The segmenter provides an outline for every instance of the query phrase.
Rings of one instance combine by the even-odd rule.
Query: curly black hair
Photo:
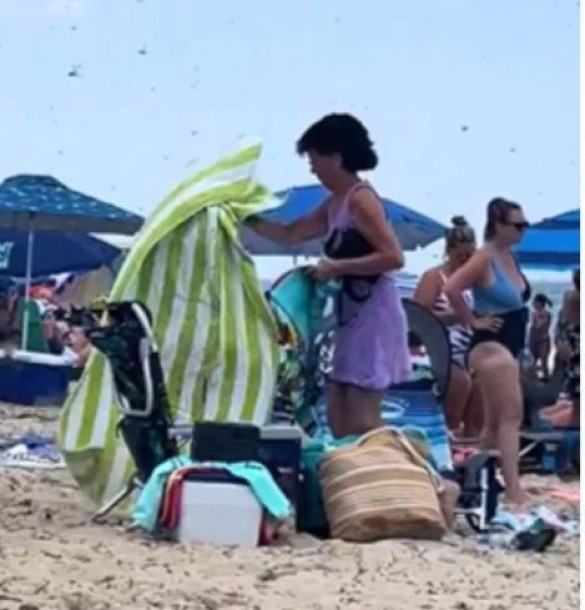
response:
[[[302,155],[314,151],[322,155],[330,155],[337,154],[341,156],[343,166],[346,171],[354,173],[374,169],[378,163],[378,158],[367,130],[363,124],[356,118],[348,114],[331,114],[324,117],[309,127],[298,140],[296,147],[298,154]]]

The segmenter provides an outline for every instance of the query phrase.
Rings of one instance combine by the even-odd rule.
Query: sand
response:
[[[546,553],[539,555],[491,550],[455,533],[440,543],[392,541],[360,546],[336,542],[323,543],[303,535],[295,536],[279,547],[245,551],[181,545],[146,539],[141,533],[128,531],[126,522],[116,518],[101,526],[89,523],[91,510],[66,471],[29,471],[0,468],[0,610],[31,610],[66,609],[71,610],[140,609],[197,610],[320,610],[347,609],[406,610],[566,610],[579,607],[579,545],[577,540],[558,540]],[[0,406],[0,436],[31,431],[47,433],[55,431],[57,411],[18,409]]]

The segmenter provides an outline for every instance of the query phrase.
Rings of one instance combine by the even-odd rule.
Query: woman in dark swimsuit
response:
[[[487,447],[498,448],[508,501],[517,504],[522,503],[525,498],[520,486],[519,467],[519,436],[523,413],[518,357],[525,347],[529,313],[526,305],[530,298],[530,285],[518,267],[511,248],[520,241],[528,225],[520,205],[497,197],[488,204],[484,246],[476,252],[470,261],[448,279],[445,289],[455,311],[474,331],[469,357],[470,368],[482,394],[487,424],[485,439]],[[470,288],[474,293],[474,311],[470,310],[461,294]]]

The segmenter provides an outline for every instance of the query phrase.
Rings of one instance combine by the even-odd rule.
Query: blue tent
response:
[[[82,231],[89,233],[135,234],[142,225],[143,219],[139,216],[120,208],[72,190],[50,176],[19,175],[6,179],[0,186],[0,227],[29,231],[52,230]]]
[[[392,225],[404,250],[413,250],[423,247],[444,236],[446,227],[426,216],[407,207],[390,200],[383,199],[386,215]],[[283,200],[282,206],[261,214],[263,218],[284,224],[288,224],[314,211],[328,196],[328,192],[320,185],[311,185],[290,188],[275,195]],[[316,256],[321,255],[322,245],[320,239],[295,246],[277,244],[258,235],[249,229],[245,228],[242,233],[242,241],[252,255],[282,255],[293,256],[297,255]]]
[[[580,263],[580,209],[576,209],[545,219],[528,229],[523,239],[516,249],[516,254],[520,265],[527,268],[563,271],[578,267]]]
[[[78,232],[54,231],[40,231],[35,234],[34,247],[31,264],[31,277],[37,278],[43,276],[68,271],[80,273],[96,269],[104,265],[109,265],[122,253],[119,249],[90,235]],[[27,260],[29,232],[0,228],[0,276],[19,278],[25,278],[27,273]]]

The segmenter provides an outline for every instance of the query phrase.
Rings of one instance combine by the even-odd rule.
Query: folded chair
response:
[[[282,324],[291,328],[296,344],[283,347],[283,353],[277,386],[277,393],[274,411],[276,417],[285,409],[295,423],[299,425],[309,434],[314,433],[315,425],[312,408],[323,394],[329,364],[331,359],[333,319],[332,315],[327,315],[330,296],[304,273],[304,268],[300,267],[287,272],[277,279],[265,295],[276,317]]]
[[[136,472],[122,490],[102,506],[93,516],[94,520],[105,516],[127,498],[138,487],[144,484],[158,465],[177,454],[178,442],[176,436],[183,430],[171,427],[171,420],[164,378],[159,354],[151,324],[151,314],[143,304],[131,301],[107,304],[107,325],[94,327],[86,331],[91,342],[108,360],[111,366],[120,407],[121,419],[119,423],[119,430],[135,463]],[[191,427],[183,431],[190,436]]]

